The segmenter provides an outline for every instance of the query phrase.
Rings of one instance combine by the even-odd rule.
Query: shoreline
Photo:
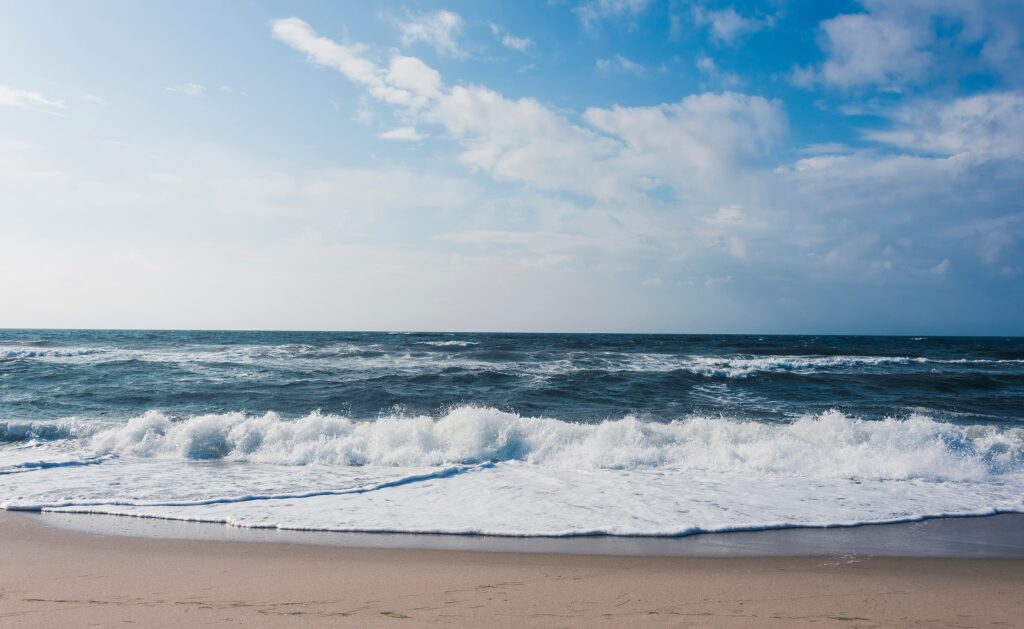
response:
[[[0,624],[12,627],[76,626],[133,623],[156,626],[238,623],[254,627],[307,626],[666,626],[785,627],[812,623],[821,626],[962,626],[1011,625],[1024,615],[1024,559],[842,556],[647,556],[324,546],[311,544],[122,536],[54,527],[41,522],[45,517],[0,512]]]
[[[1010,513],[930,518],[915,521],[826,527],[799,527],[700,533],[678,537],[590,535],[555,537],[522,537],[464,534],[348,532],[239,527],[224,524],[121,515],[13,511],[5,513],[38,521],[41,525],[92,534],[140,538],[307,545],[333,547],[486,552],[600,555],[706,557],[823,556],[935,557],[944,558],[1024,558],[1024,514]]]

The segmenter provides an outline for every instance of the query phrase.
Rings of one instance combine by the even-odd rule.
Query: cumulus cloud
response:
[[[820,69],[820,78],[823,82],[842,87],[849,87],[868,84],[885,84],[921,80],[930,69],[933,59],[931,53],[924,46],[931,41],[930,26],[917,23],[906,23],[888,18],[864,14],[840,15],[824,22],[822,28],[829,57]]]
[[[458,41],[464,26],[464,22],[460,15],[446,10],[441,10],[434,12],[412,15],[406,19],[398,22],[403,46],[410,46],[418,42],[426,44],[432,47],[441,55],[456,57],[463,56],[463,52]]]
[[[439,73],[417,58],[394,55],[387,64],[372,62],[370,52],[356,45],[317,43],[325,51],[339,45],[366,64],[367,73],[356,73],[315,50],[316,34],[302,30],[303,37],[285,40],[317,65],[329,65],[365,87],[369,96],[393,106],[402,126],[381,134],[382,139],[415,139],[425,132],[453,141],[461,166],[499,182],[514,182],[515,195],[534,194],[510,215],[523,222],[499,230],[491,224],[503,211],[486,212],[477,227],[445,232],[445,241],[520,257],[524,269],[603,265],[609,274],[633,274],[634,285],[654,276],[674,285],[728,287],[702,278],[745,277],[756,264],[760,273],[798,283],[805,281],[833,282],[837,276],[881,283],[897,277],[922,278],[965,268],[964,256],[1008,278],[1023,262],[1019,250],[1024,222],[996,220],[1009,214],[1005,200],[1014,197],[1021,169],[1021,94],[1011,89],[951,99],[914,98],[886,112],[862,133],[881,149],[823,141],[780,154],[788,135],[787,115],[781,101],[732,91],[691,94],[676,101],[646,106],[602,106],[571,113],[530,97],[513,98],[482,85],[445,83]],[[696,60],[706,77],[720,71],[709,56]],[[644,267],[640,260],[658,260],[658,268]],[[779,164],[789,153],[794,161]]]
[[[616,151],[617,143],[573,124],[532,98],[509,99],[494,91],[483,87],[454,86],[429,115],[431,121],[441,125],[465,146],[460,159],[470,168],[487,172],[499,180],[522,181],[547,189],[563,189],[592,194],[588,188],[600,175],[600,162]]]
[[[764,150],[779,140],[786,131],[786,116],[779,101],[733,93],[693,95],[674,103],[650,107],[589,108],[582,116],[586,125],[577,124],[533,98],[511,99],[487,87],[468,85],[444,86],[439,74],[417,58],[395,56],[387,71],[363,57],[358,47],[345,46],[316,35],[308,25],[294,17],[274,23],[275,36],[308,55],[312,63],[331,66],[351,79],[368,87],[370,94],[386,102],[403,107],[424,122],[437,125],[461,144],[460,161],[475,172],[485,172],[498,180],[523,182],[543,189],[568,191],[599,199],[635,199],[654,186],[667,185],[679,192],[690,192],[710,184],[711,179],[762,155]],[[395,131],[401,138],[381,135],[387,139],[414,139],[408,131]]]

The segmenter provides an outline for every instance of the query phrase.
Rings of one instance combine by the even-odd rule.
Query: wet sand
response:
[[[841,556],[637,556],[380,548],[284,543],[124,536],[64,529],[44,524],[44,517],[0,512],[0,625],[5,627],[102,626],[221,626],[276,627],[299,626],[722,626],[727,627],[807,625],[857,627],[898,626],[1016,626],[1024,616],[1024,563],[1023,559]]]

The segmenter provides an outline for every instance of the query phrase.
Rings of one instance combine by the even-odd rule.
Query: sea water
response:
[[[0,504],[4,509],[112,514],[307,530],[460,533],[527,536],[612,535],[679,535],[715,531],[907,521],[939,516],[1024,512],[1024,338],[986,338],[110,331],[0,330]]]

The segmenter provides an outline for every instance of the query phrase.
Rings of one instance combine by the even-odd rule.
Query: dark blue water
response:
[[[778,422],[835,408],[853,417],[876,419],[923,413],[944,421],[978,424],[1013,424],[1024,420],[1024,338],[942,338],[777,336],[365,333],[162,331],[0,330],[0,419],[109,418],[132,417],[154,408],[174,417],[234,411],[300,416],[315,410],[364,419],[397,412],[438,416],[452,407],[469,404],[493,407],[520,414],[589,422],[635,415],[651,421],[667,421],[696,414]]]

